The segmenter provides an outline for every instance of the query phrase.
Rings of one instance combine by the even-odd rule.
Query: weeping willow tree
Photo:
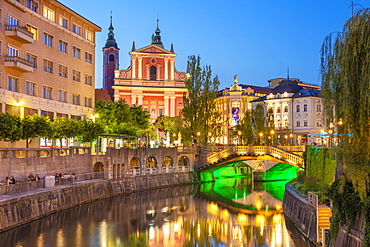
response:
[[[365,9],[357,12],[345,25],[342,32],[338,33],[333,33],[326,38],[323,44],[321,52],[321,63],[322,81],[323,85],[322,94],[325,100],[325,114],[327,117],[327,123],[339,123],[339,121],[344,124],[338,126],[337,132],[340,137],[340,147],[337,158],[337,166],[342,174],[352,181],[354,187],[359,193],[362,199],[364,199],[368,191],[370,168],[370,60],[370,9]]]

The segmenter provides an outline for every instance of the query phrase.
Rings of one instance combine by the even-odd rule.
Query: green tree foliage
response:
[[[306,175],[309,177],[313,177],[317,179],[327,185],[333,182],[335,174],[335,169],[336,165],[335,158],[335,150],[324,147],[307,146]]]
[[[21,124],[21,119],[19,116],[13,115],[6,113],[0,113],[0,140],[6,141],[10,141],[12,142],[17,141],[22,139]]]
[[[135,106],[135,105],[131,107],[127,104],[122,99],[114,102],[108,102],[101,100],[95,103],[95,111],[99,116],[95,121],[101,125],[104,130],[104,133],[113,134],[122,134],[136,136],[140,136],[143,132],[148,131],[149,125],[149,116],[147,112],[143,111],[142,106]]]
[[[209,137],[216,137],[220,136],[221,130],[221,114],[217,109],[215,99],[220,83],[217,76],[212,79],[212,72],[210,66],[201,67],[201,61],[200,57],[190,56],[188,62],[189,76],[185,83],[189,94],[183,96],[184,106],[182,111],[184,122],[183,139],[185,143],[197,142],[199,140],[200,144],[208,143]],[[197,132],[201,133],[199,137],[197,137]]]
[[[369,184],[370,164],[370,99],[369,101],[370,89],[369,85],[370,77],[370,9],[365,9],[359,11],[346,23],[342,32],[329,35],[323,44],[322,49],[322,62],[321,66],[323,87],[322,94],[325,100],[325,110],[328,117],[328,122],[338,123],[339,119],[343,119],[343,125],[338,129],[338,133],[343,135],[340,140],[341,146],[339,157],[343,157],[343,163],[345,167],[338,166],[345,172],[347,177],[352,180],[354,188],[359,192],[361,198],[365,198],[367,185]]]
[[[91,120],[81,120],[79,123],[79,129],[81,130],[76,139],[84,143],[92,142],[93,141],[99,137],[99,134],[103,133],[103,127],[101,126],[102,125]]]
[[[252,144],[254,140],[253,124],[252,111],[246,111],[243,117],[240,121],[238,125],[236,125],[236,130],[241,132],[241,136],[243,144],[248,145]]]
[[[259,140],[260,138],[265,138],[266,136],[266,131],[265,122],[266,122],[264,113],[264,109],[262,104],[257,104],[255,109],[252,111],[253,123],[254,130],[254,134],[257,138]],[[260,135],[262,132],[262,137]],[[256,143],[258,143],[257,141]]]
[[[52,139],[60,139],[74,137],[79,136],[82,132],[81,126],[78,120],[69,118],[59,117],[54,120],[54,121],[52,125],[53,130],[53,134]]]
[[[21,120],[22,132],[22,138],[20,139],[31,139],[31,140],[37,137],[43,137],[50,138],[53,136],[52,127],[52,123],[48,117],[42,116],[35,114],[34,115],[28,116],[27,116]]]

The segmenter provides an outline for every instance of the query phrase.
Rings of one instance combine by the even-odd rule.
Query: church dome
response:
[[[296,84],[290,83],[286,84],[282,84],[276,87],[272,90],[272,93],[275,94],[279,93],[281,94],[286,92],[289,93],[296,93],[303,89],[302,87]]]

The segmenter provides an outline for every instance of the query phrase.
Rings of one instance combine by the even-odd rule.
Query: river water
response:
[[[0,234],[0,246],[13,247],[45,247],[84,247],[88,246],[111,247],[115,246],[140,247],[150,246],[154,247],[167,246],[203,247],[220,246],[240,247],[247,246],[295,247],[291,237],[285,226],[285,222],[282,209],[282,202],[286,181],[261,183],[253,183],[251,179],[240,178],[238,179],[220,179],[213,183],[206,183],[195,186],[183,186],[139,192],[96,201],[54,214]]]

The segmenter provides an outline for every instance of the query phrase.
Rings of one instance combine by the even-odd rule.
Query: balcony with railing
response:
[[[20,42],[25,44],[29,44],[34,43],[33,33],[32,33],[25,28],[18,25],[5,25],[5,35],[8,37],[10,37]]]
[[[33,72],[33,63],[22,58],[17,56],[4,56],[4,66],[12,68],[21,72]]]

